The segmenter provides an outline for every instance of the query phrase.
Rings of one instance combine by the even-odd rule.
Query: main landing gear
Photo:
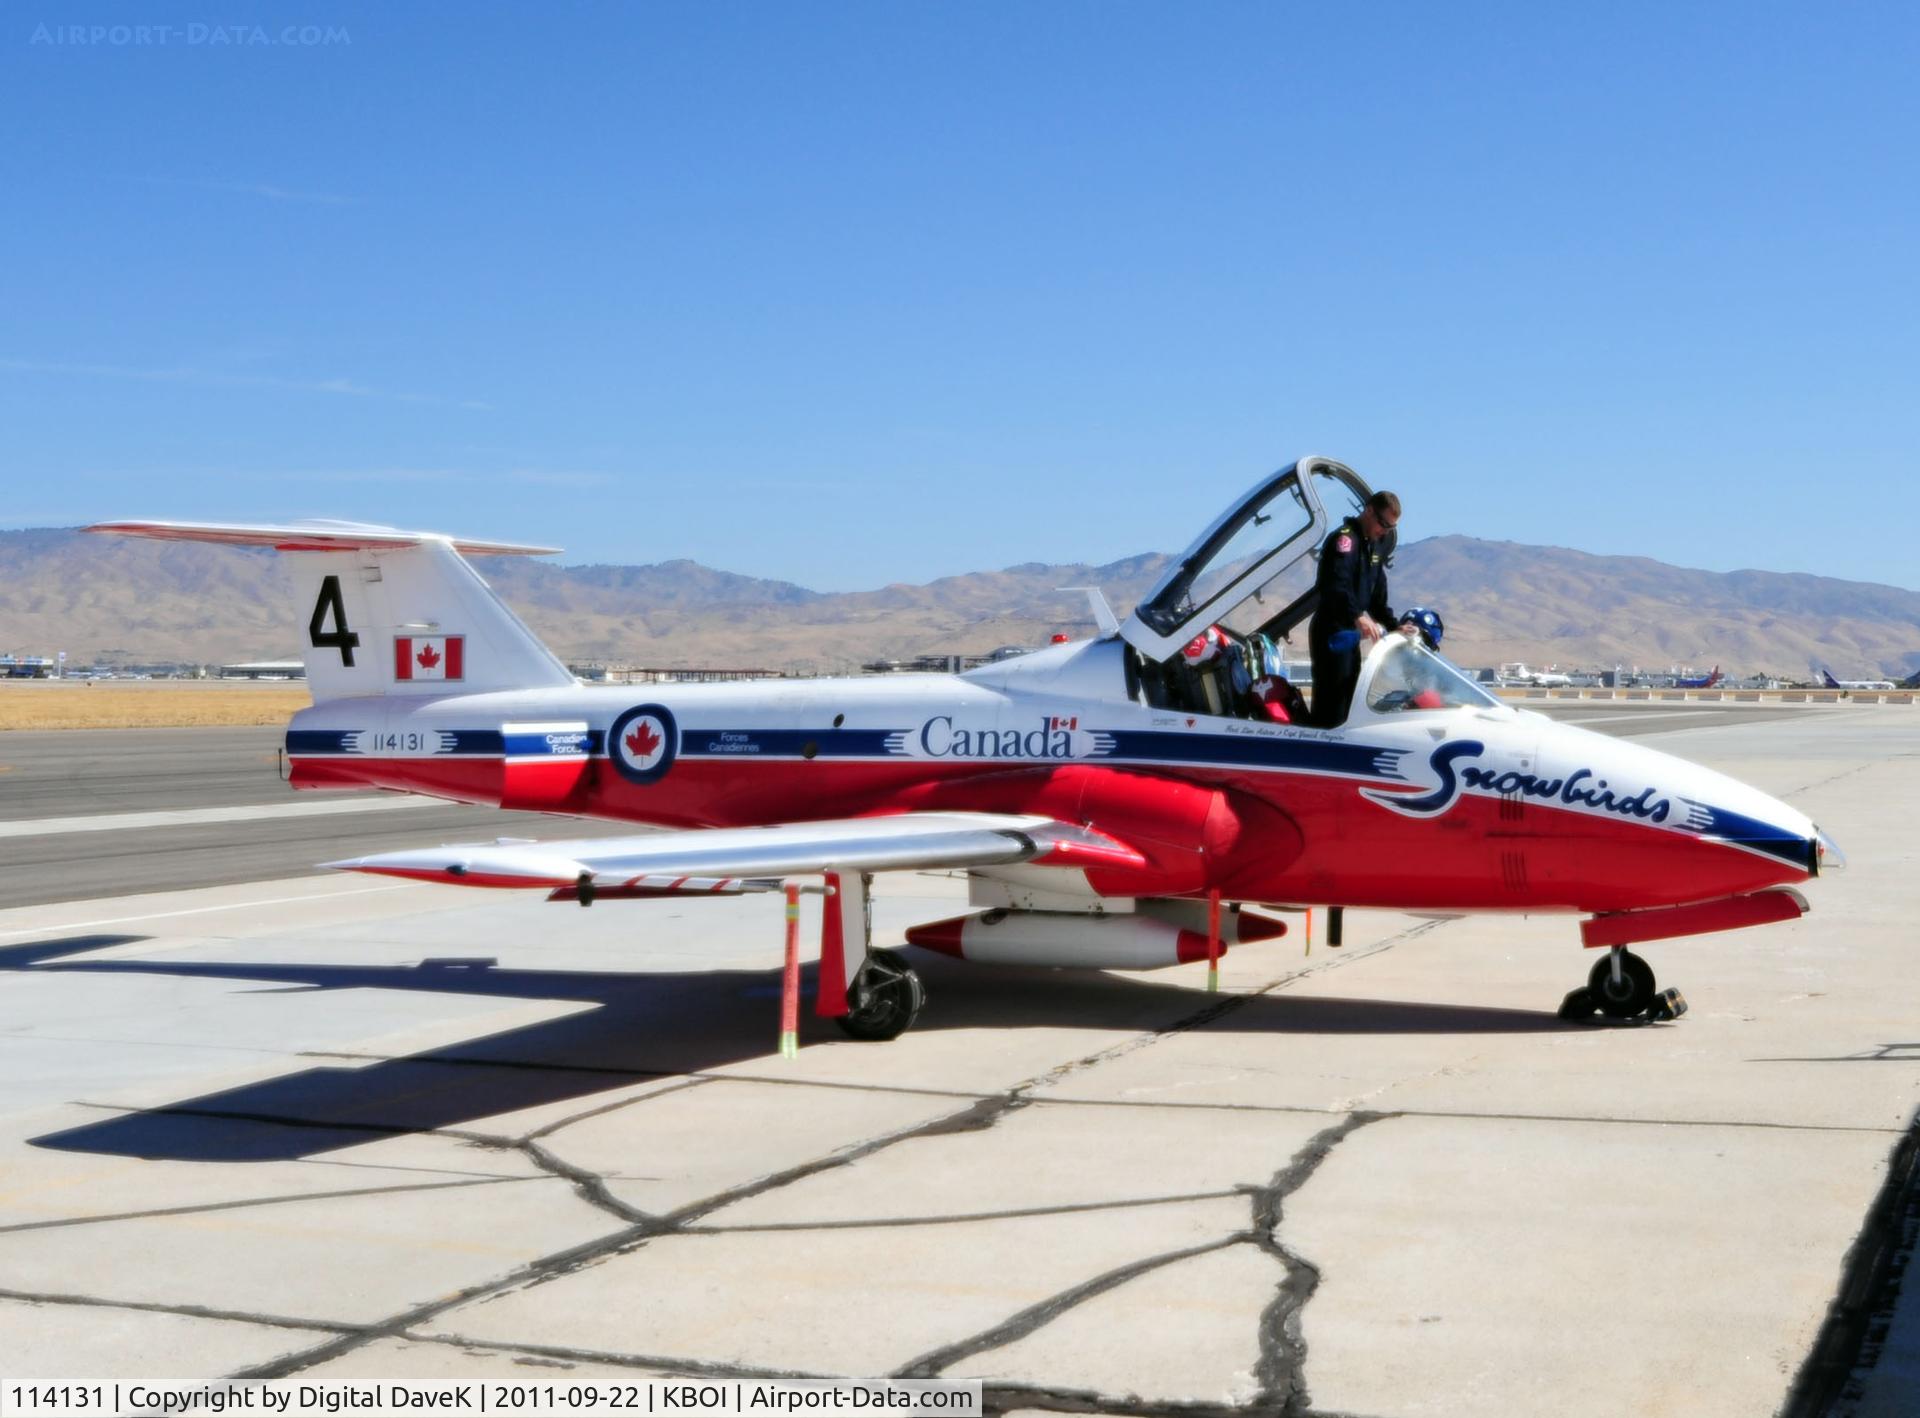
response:
[[[1685,1013],[1688,1005],[1677,989],[1657,990],[1654,973],[1648,963],[1621,946],[1613,946],[1591,971],[1587,985],[1569,993],[1559,1008],[1559,1018],[1575,1021],[1587,1020],[1597,1013],[1621,1022],[1642,1017],[1647,1022],[1673,1021]]]
[[[849,1012],[836,1020],[841,1030],[854,1039],[883,1042],[897,1037],[911,1025],[924,1003],[926,991],[919,976],[896,951],[872,949],[847,989]]]

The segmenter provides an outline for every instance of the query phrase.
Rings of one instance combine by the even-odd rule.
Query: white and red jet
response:
[[[451,846],[362,857],[330,866],[467,886],[530,888],[573,901],[765,889],[800,874],[829,880],[815,1009],[860,1037],[894,1037],[910,1023],[924,995],[904,958],[869,946],[868,881],[878,871],[949,869],[967,872],[976,913],[915,928],[909,942],[970,960],[1119,969],[1169,966],[1286,929],[1244,907],[1377,907],[1433,913],[1516,911],[1580,913],[1584,944],[1612,948],[1564,1008],[1625,1018],[1664,1009],[1651,972],[1628,944],[1794,918],[1807,908],[1794,885],[1840,863],[1834,845],[1799,811],[1717,772],[1502,704],[1413,639],[1390,634],[1367,653],[1346,724],[1334,730],[1276,721],[1274,641],[1312,612],[1312,590],[1287,598],[1334,518],[1356,509],[1368,490],[1348,467],[1313,457],[1267,478],[1214,522],[1122,624],[1094,597],[1102,634],[960,674],[632,687],[582,685],[494,594],[462,556],[551,550],[330,521],[275,527],[120,521],[89,530],[276,547],[289,555],[309,618],[306,659],[314,706],[295,715],[285,739],[296,789],[386,787],[470,802],[651,824],[668,830],[576,840]]]

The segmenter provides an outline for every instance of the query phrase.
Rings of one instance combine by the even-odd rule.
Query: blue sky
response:
[[[1798,570],[1920,587],[1911,485],[1920,438],[1919,10],[1893,5],[1078,4],[127,5],[7,2],[0,15],[0,525],[67,525],[117,515],[237,519],[330,515],[564,544],[570,561],[693,559],[824,588],[856,588],[1032,560],[1098,560],[1180,545],[1257,476],[1308,451],[1338,456],[1404,496],[1409,534],[1456,532],[1714,567]]]

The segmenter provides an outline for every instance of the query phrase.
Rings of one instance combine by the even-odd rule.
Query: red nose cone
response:
[[[1255,942],[1280,937],[1287,933],[1288,927],[1285,922],[1262,916],[1243,910],[1237,917],[1237,937],[1242,942]]]
[[[965,959],[961,942],[962,932],[969,917],[962,916],[909,928],[905,936],[909,944],[957,958]]]

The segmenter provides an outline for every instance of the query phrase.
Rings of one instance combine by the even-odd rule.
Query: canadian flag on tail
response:
[[[397,681],[439,680],[458,681],[464,678],[464,635],[429,637],[396,637],[394,641],[394,676]]]

